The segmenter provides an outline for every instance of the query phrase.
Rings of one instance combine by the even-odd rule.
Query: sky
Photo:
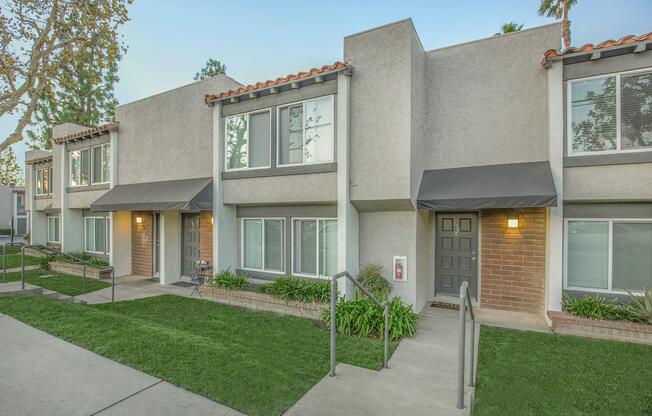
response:
[[[135,0],[129,8],[130,21],[122,27],[121,33],[128,50],[119,67],[120,82],[116,86],[115,92],[119,103],[126,103],[193,82],[193,77],[209,58],[217,59],[226,65],[228,75],[244,84],[254,83],[342,60],[343,37],[388,23],[411,17],[425,49],[429,50],[490,36],[499,31],[502,24],[511,21],[523,24],[527,28],[553,23],[555,19],[537,16],[539,0],[466,0],[448,1],[438,0],[422,1],[400,0],[347,1],[333,0],[324,2],[235,0],[228,1],[170,0]],[[595,43],[632,34],[642,34],[652,31],[652,0],[579,0],[570,13],[573,46],[580,46],[585,43]],[[0,136],[5,137],[15,128],[15,120],[4,117],[0,121]],[[20,163],[23,167],[25,144],[13,145]]]

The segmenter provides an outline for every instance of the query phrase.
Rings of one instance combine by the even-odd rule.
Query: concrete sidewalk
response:
[[[199,298],[198,294],[190,295],[193,289],[190,287],[182,287],[174,285],[162,285],[158,283],[141,276],[127,276],[116,279],[115,296],[115,301],[121,301],[139,299],[167,294],[171,294],[179,296]],[[111,287],[75,297],[89,304],[107,303],[111,301]]]
[[[29,415],[69,416],[80,415],[139,415],[154,414],[158,416],[189,415],[241,415],[241,413],[136,370],[100,356],[24,324],[6,315],[0,314],[0,392],[0,414],[16,416]]]

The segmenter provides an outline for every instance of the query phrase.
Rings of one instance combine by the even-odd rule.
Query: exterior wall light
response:
[[[214,219],[215,218],[211,217],[211,222],[212,226],[214,223]]]
[[[519,227],[519,220],[516,218],[509,218],[508,221],[508,228],[513,229],[515,229]]]
[[[143,221],[143,220],[142,216],[137,216],[136,218],[136,222],[137,224],[141,224]]]

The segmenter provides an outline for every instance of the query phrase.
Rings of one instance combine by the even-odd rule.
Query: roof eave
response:
[[[593,61],[610,57],[619,56],[634,53],[634,54],[652,50],[652,39],[639,42],[634,42],[606,47],[597,48],[574,52],[559,53],[553,50],[556,55],[544,57],[542,64],[545,68],[550,68],[554,62],[561,62],[575,63],[583,61]]]

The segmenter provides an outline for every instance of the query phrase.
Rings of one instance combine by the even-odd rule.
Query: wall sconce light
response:
[[[508,228],[513,229],[515,229],[519,227],[519,220],[516,218],[509,218],[508,221]]]
[[[143,220],[142,216],[137,216],[136,218],[136,222],[137,224],[141,224],[143,221]]]
[[[211,224],[214,224],[214,219],[215,218],[211,217]]]

